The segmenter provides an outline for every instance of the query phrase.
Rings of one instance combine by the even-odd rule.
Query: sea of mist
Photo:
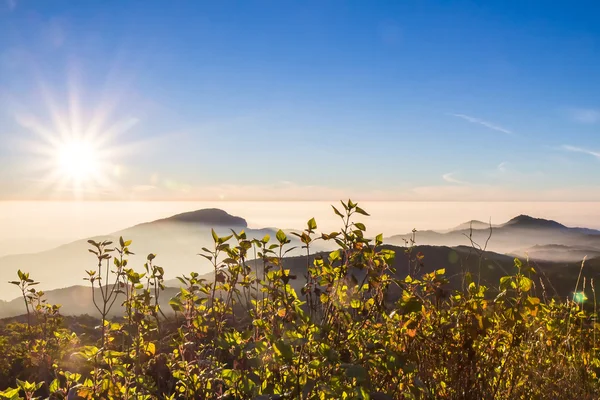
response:
[[[198,202],[58,202],[45,201],[28,202],[5,201],[0,203],[0,255],[42,251],[79,239],[114,232],[136,224],[166,217],[183,212],[205,208],[219,208],[246,219],[250,228],[274,227],[286,229],[303,228],[308,219],[315,216],[320,230],[331,231],[339,229],[339,218],[332,212],[331,204],[340,204],[336,201],[294,202],[236,202],[232,201]],[[372,216],[359,218],[367,225],[369,235],[382,233],[386,236],[417,230],[445,230],[472,219],[500,224],[519,214],[526,214],[537,217],[557,220],[565,225],[600,228],[600,202],[371,202],[358,202]]]

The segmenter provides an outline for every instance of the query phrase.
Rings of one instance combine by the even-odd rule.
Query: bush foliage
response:
[[[206,281],[194,272],[181,278],[181,291],[168,302],[173,310],[162,310],[158,301],[164,288],[164,270],[156,264],[152,253],[140,273],[127,265],[132,243],[121,238],[119,243],[89,241],[97,267],[87,272],[87,281],[102,294],[93,299],[101,319],[97,330],[86,330],[73,323],[66,324],[57,305],[48,305],[27,273],[19,271],[17,285],[22,291],[28,317],[1,326],[0,351],[3,362],[0,366],[1,399],[375,399],[518,399],[599,398],[596,308],[584,310],[582,294],[567,302],[536,295],[533,268],[516,259],[514,274],[503,277],[493,292],[466,273],[464,290],[448,290],[444,270],[397,279],[391,265],[395,256],[405,257],[415,267],[424,262],[422,254],[413,254],[409,247],[402,256],[382,247],[382,235],[367,240],[364,225],[355,218],[369,215],[350,200],[333,209],[343,222],[340,232],[316,234],[317,222],[312,218],[303,232],[296,234],[306,252],[305,276],[295,276],[286,266],[286,255],[290,250],[290,240],[282,230],[274,238],[248,239],[243,231],[222,238],[213,231],[214,245],[200,253],[213,267],[213,279]],[[311,244],[316,240],[334,241],[338,249],[328,254],[311,255]],[[117,300],[123,301],[123,318],[106,318]],[[290,286],[291,279],[306,282],[299,294]],[[248,260],[260,260],[260,268],[250,268]],[[398,300],[390,300],[391,290],[402,293]]]

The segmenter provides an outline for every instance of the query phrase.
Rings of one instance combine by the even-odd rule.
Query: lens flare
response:
[[[99,172],[99,168],[98,151],[91,142],[82,140],[72,140],[59,145],[57,152],[57,156],[56,160],[59,173],[64,177],[72,181],[81,183],[93,179]]]
[[[574,301],[578,303],[582,303],[586,301],[587,300],[587,296],[582,292],[575,292],[573,297]]]
[[[138,119],[129,115],[116,118],[112,112],[116,107],[103,104],[91,109],[83,110],[76,94],[70,94],[68,101],[62,102],[50,95],[48,91],[43,91],[45,103],[41,111],[50,117],[42,118],[26,112],[16,113],[16,119],[20,126],[28,130],[34,135],[23,135],[20,141],[27,158],[26,167],[34,178],[30,180],[25,196],[29,198],[58,199],[107,199],[123,197],[123,163],[127,156],[137,153],[144,142],[132,142],[124,138],[125,133],[138,123]]]

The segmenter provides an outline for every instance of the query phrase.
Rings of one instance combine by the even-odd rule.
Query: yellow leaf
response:
[[[145,344],[145,352],[150,355],[155,355],[156,347],[155,349],[155,344],[151,342],[149,342]]]

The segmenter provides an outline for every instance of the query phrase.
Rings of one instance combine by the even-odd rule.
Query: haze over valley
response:
[[[168,286],[175,288],[180,284],[175,278],[196,271],[212,280],[212,265],[197,255],[203,247],[214,247],[211,229],[221,236],[243,231],[252,239],[262,239],[267,235],[274,241],[279,226],[250,227],[246,219],[217,208],[208,208],[186,212],[155,220],[141,223],[104,235],[94,235],[60,245],[51,249],[20,254],[11,254],[0,257],[0,271],[14,271],[18,269],[29,272],[47,293],[50,300],[76,302],[64,308],[65,313],[93,312],[89,290],[83,289],[85,270],[96,268],[95,257],[87,251],[90,247],[88,240],[118,242],[120,237],[132,241],[130,263],[133,268],[141,269],[149,253],[157,254],[155,263],[164,268]],[[475,268],[478,258],[485,249],[483,279],[494,285],[498,277],[511,270],[513,257],[528,259],[543,269],[544,273],[561,280],[560,290],[555,290],[555,295],[565,296],[569,294],[562,285],[576,276],[572,275],[586,256],[591,270],[600,267],[600,230],[581,226],[569,227],[557,221],[521,214],[504,222],[492,223],[475,220],[468,220],[449,228],[434,230],[412,230],[384,236],[384,244],[391,245],[401,254],[404,247],[411,246],[424,254],[426,270],[445,268],[451,277],[461,275],[466,267]],[[23,305],[18,299],[18,290],[6,282],[0,282],[1,298],[6,301],[17,299],[0,307],[0,315],[13,315],[22,312]],[[339,230],[339,219],[332,211],[328,202],[306,204],[309,209],[316,206],[325,207],[325,214],[331,214],[319,231],[325,233]],[[290,246],[297,247],[287,255],[298,256],[305,254],[302,245],[291,232],[299,232],[306,227],[306,221],[292,228],[284,226],[284,230],[292,240]],[[373,238],[377,233],[371,227],[371,222],[393,229],[394,221],[379,221],[373,216],[362,216],[361,221],[367,225],[366,236]],[[329,252],[335,244],[317,240],[311,247],[311,253]],[[294,272],[301,277],[305,273],[302,260],[294,264]],[[289,204],[267,203],[273,208],[278,206],[290,213],[296,212]],[[395,203],[407,214],[413,203]],[[392,204],[382,204],[383,211],[388,213]],[[236,208],[233,203],[222,203],[224,207]],[[466,214],[474,205],[464,204]],[[298,221],[299,217],[288,216],[288,221]],[[565,204],[556,204],[556,210],[564,209]],[[245,204],[246,209],[251,212],[252,208]],[[371,205],[377,211],[377,203]],[[546,212],[552,209],[546,204]],[[404,225],[400,220],[396,226]],[[295,209],[301,208],[294,202]],[[445,205],[437,204],[438,209]]]

